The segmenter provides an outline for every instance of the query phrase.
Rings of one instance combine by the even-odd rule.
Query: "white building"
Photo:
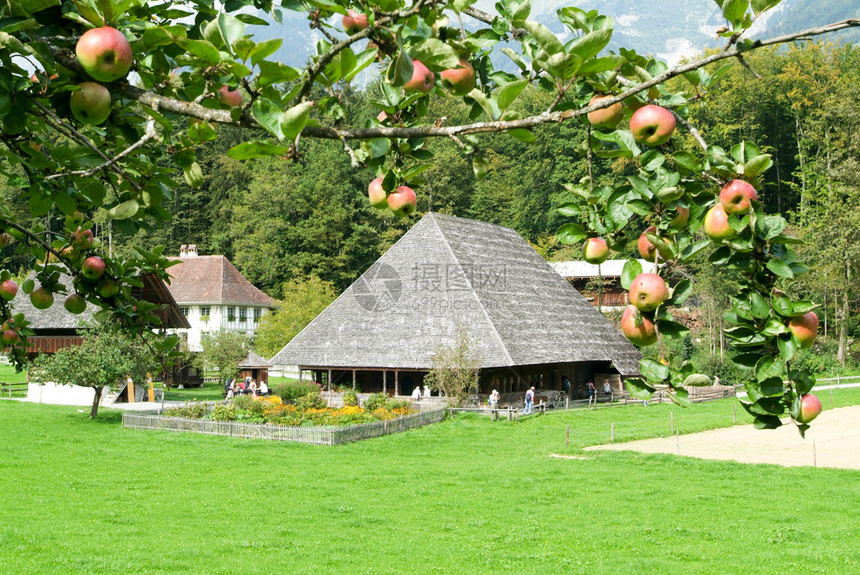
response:
[[[172,330],[186,335],[189,349],[193,351],[202,351],[201,340],[203,333],[223,330],[240,331],[253,335],[257,324],[265,313],[274,307],[274,300],[250,283],[233,265],[227,258],[221,255],[198,256],[196,245],[182,246],[180,250],[179,263],[169,268],[172,279],[168,289],[190,324],[190,329]]]

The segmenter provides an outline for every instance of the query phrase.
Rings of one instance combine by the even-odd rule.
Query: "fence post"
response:
[[[566,448],[569,447],[570,426],[571,425],[567,425],[566,428]]]
[[[674,410],[670,410],[670,434],[674,434]]]
[[[733,425],[736,424],[737,405],[738,404],[735,404],[733,416]]]
[[[611,430],[610,441],[613,442],[614,442],[614,422],[612,422],[611,425]]]
[[[676,432],[676,444],[677,454],[680,455],[679,433],[680,432]]]

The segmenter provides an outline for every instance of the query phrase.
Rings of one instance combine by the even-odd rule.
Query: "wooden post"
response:
[[[676,435],[676,444],[677,454],[680,455],[679,433],[680,432],[677,432]]]
[[[674,410],[670,410],[670,434],[675,432],[674,431],[674,420],[673,416],[674,414]]]
[[[399,373],[396,369],[394,372],[395,376],[395,395],[397,396],[401,395],[399,380]]]
[[[299,366],[299,382],[302,383],[303,383],[303,370],[301,366]]]
[[[613,442],[614,442],[614,423],[615,422],[611,423],[611,430],[610,441]]]
[[[733,424],[737,424],[736,423],[737,405],[735,404],[733,416]]]
[[[570,426],[571,425],[567,425],[566,428],[566,448],[569,447]]]
[[[507,409],[507,418],[509,422],[512,421],[512,409],[510,405],[509,405]]]
[[[383,369],[383,394],[387,394],[387,371]]]
[[[832,392],[832,388],[829,390],[830,394],[830,399],[831,409],[833,405]]]
[[[332,370],[328,368],[327,379],[327,384],[329,396],[331,394],[332,390]]]

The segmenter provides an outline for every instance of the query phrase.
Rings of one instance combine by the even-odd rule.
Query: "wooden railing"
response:
[[[8,394],[8,397],[11,398],[13,392],[17,392],[22,391],[27,392],[29,384],[26,382],[13,382],[15,383],[0,382],[0,396]]]

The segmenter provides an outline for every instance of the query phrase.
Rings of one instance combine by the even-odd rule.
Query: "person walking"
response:
[[[535,387],[533,386],[525,393],[525,405],[523,415],[531,414],[534,401],[535,391]]]
[[[587,383],[587,392],[588,402],[589,406],[595,401],[596,389],[593,381],[589,380]]]

